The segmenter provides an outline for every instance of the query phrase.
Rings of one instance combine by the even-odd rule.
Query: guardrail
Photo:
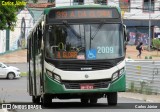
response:
[[[126,80],[127,84],[126,85],[128,91],[143,93],[148,94],[159,94],[160,92],[160,61],[148,60],[136,60],[126,59]]]

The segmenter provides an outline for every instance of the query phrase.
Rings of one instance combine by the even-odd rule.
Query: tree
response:
[[[37,0],[31,0],[34,2],[32,3],[37,3],[39,1]]]
[[[0,30],[8,29],[13,30],[14,30],[14,26],[15,28],[17,18],[16,17],[18,11],[23,9],[25,6],[26,1],[25,3],[24,0],[0,0]],[[16,3],[17,3],[19,2],[19,4],[16,5]],[[21,2],[21,5],[20,3]]]
[[[156,38],[152,40],[153,46],[154,47],[157,49],[157,55],[158,57],[158,52],[160,49],[160,39]]]

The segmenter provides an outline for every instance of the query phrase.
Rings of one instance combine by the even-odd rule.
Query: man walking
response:
[[[138,57],[141,58],[141,54],[143,50],[142,45],[144,44],[141,42],[140,41],[139,45],[136,46],[136,48],[139,52],[138,56],[137,54],[137,59]]]

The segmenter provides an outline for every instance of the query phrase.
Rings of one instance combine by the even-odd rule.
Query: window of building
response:
[[[94,0],[94,3],[99,4],[106,5],[107,4],[107,0]]]
[[[126,12],[130,12],[130,0],[119,0],[119,5],[122,11]]]
[[[149,12],[149,8],[150,10],[150,12],[154,12],[154,8],[155,4],[154,5],[154,0],[151,0],[151,9],[150,6],[150,0],[143,0],[143,12]]]
[[[84,0],[73,0],[73,5],[83,5],[84,4]]]

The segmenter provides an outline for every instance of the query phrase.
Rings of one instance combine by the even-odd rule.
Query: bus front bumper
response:
[[[45,85],[44,83],[45,88],[44,86],[45,93],[52,94],[56,94],[71,93],[97,93],[102,92],[100,93],[115,92],[124,92],[126,89],[126,83],[125,74],[123,74],[123,75],[113,82],[112,82],[107,86],[109,87],[104,88],[88,89],[87,90],[85,89],[81,90],[83,89],[66,89],[64,84],[62,84],[52,79],[45,75]]]

